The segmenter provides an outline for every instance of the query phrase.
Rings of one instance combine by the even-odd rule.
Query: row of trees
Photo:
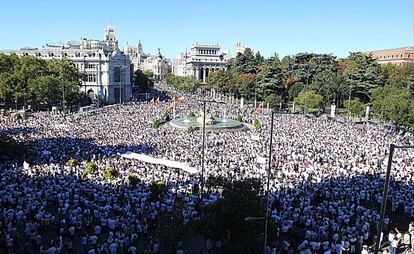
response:
[[[149,92],[152,87],[153,89],[154,81],[154,74],[151,70],[147,70],[143,71],[139,69],[133,73],[133,82],[132,82],[139,93],[144,93]]]
[[[65,100],[67,104],[72,105],[85,104],[88,100],[85,94],[80,92],[81,81],[85,78],[85,74],[80,72],[68,59],[46,61],[35,57],[29,56],[18,57],[14,54],[10,55],[0,54],[0,102],[9,105],[32,105],[34,108],[42,105],[60,105],[63,99],[63,90],[65,90]]]
[[[193,92],[194,91],[200,86],[200,82],[194,77],[184,77],[176,76],[171,73],[168,73],[165,78],[166,82],[171,85],[172,85],[176,88],[183,91],[189,91]]]
[[[414,65],[396,66],[392,65],[380,66],[373,57],[360,52],[352,53],[344,59],[340,59],[330,54],[301,53],[293,56],[286,56],[281,60],[275,55],[265,60],[258,51],[255,55],[250,49],[246,49],[244,53],[229,61],[227,70],[212,72],[208,78],[208,86],[221,93],[233,94],[248,99],[269,102],[272,107],[278,107],[280,103],[287,103],[295,100],[298,104],[324,111],[333,103],[338,107],[349,107],[354,117],[362,114],[367,104],[372,105],[373,113],[385,120],[391,120],[407,126],[414,126],[414,101],[413,97],[414,85]]]

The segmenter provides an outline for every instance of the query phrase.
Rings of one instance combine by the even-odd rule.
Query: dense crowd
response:
[[[137,102],[105,108],[93,114],[60,116],[47,113],[35,113],[30,117],[20,120],[3,117],[0,124],[1,132],[27,143],[36,155],[24,167],[15,161],[0,162],[0,250],[17,253],[159,253],[161,243],[154,234],[157,218],[180,204],[184,223],[199,219],[198,196],[190,194],[199,183],[199,175],[160,165],[127,159],[120,156],[126,150],[181,162],[200,169],[202,149],[200,132],[190,133],[164,125],[157,129],[153,128],[151,122],[162,117],[172,102]],[[272,174],[269,212],[280,231],[278,239],[269,239],[269,253],[369,253],[368,246],[374,245],[388,151],[389,143],[401,144],[412,141],[412,134],[385,130],[382,126],[372,125],[359,126],[341,123],[323,117],[314,118],[303,115],[282,114],[275,116],[273,143]],[[209,103],[208,108],[210,112],[236,119],[241,115],[244,122],[251,123],[256,117],[262,125],[260,132],[250,128],[232,132],[208,132],[206,136],[205,165],[207,176],[221,176],[231,179],[266,178],[266,164],[262,164],[258,158],[267,156],[269,142],[270,114],[263,112],[242,111],[237,105]],[[393,252],[414,249],[414,221],[414,197],[414,151],[397,149],[393,166],[383,238]],[[197,114],[203,105],[198,96],[186,94],[184,103],[176,105],[175,116],[184,116],[191,111]],[[151,198],[150,183],[161,180],[167,185],[167,192],[161,201]],[[219,191],[211,190],[201,200],[202,205],[214,203],[220,196]],[[83,172],[87,162],[94,162],[98,167],[98,173],[85,176]],[[120,175],[109,181],[104,178],[104,169],[114,167]],[[130,174],[137,175],[140,181],[135,188],[123,183]],[[73,157],[81,163],[72,167],[66,163]],[[212,249],[210,240],[207,245]]]

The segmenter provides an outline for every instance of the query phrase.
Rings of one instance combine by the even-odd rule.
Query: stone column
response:
[[[337,105],[333,104],[331,106],[331,111],[330,115],[331,117],[335,117],[336,111],[336,106]]]
[[[368,121],[369,119],[370,110],[370,106],[368,105],[367,104],[365,115],[365,120]]]
[[[240,102],[240,108],[243,109],[244,107],[244,99],[245,98],[241,97]]]
[[[199,80],[200,80],[200,69],[198,68],[197,67],[195,72],[196,74],[196,79]]]
[[[206,68],[204,68],[202,69],[203,75],[203,83],[207,82],[206,81]]]

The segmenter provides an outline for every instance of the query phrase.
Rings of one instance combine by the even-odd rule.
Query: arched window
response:
[[[120,66],[119,68],[118,66],[114,68],[114,82],[121,82],[121,73]]]

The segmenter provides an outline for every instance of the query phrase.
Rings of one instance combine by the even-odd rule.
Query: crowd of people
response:
[[[159,128],[153,128],[152,122],[163,117],[172,102],[161,100],[157,102],[136,102],[105,108],[92,114],[84,115],[73,114],[65,117],[47,112],[34,113],[25,119],[17,120],[2,116],[0,124],[1,135],[11,135],[18,141],[27,143],[36,154],[24,165],[16,160],[0,162],[0,251],[11,253],[159,253],[162,244],[155,233],[159,216],[174,209],[179,203],[184,224],[200,218],[199,205],[213,204],[222,195],[217,190],[208,190],[200,200],[198,195],[192,194],[194,187],[200,184],[200,175],[160,165],[123,158],[120,154],[129,151],[180,162],[200,169],[202,155],[201,132],[188,133],[165,124]],[[269,253],[337,254],[344,253],[371,253],[369,247],[375,243],[389,144],[402,144],[413,141],[409,132],[388,131],[380,125],[358,125],[337,122],[329,118],[290,114],[276,114],[274,124],[272,169],[269,214],[279,228],[279,238],[269,240]],[[240,131],[206,132],[205,162],[206,176],[220,176],[236,180],[251,178],[267,179],[267,166],[257,158],[265,157],[269,149],[270,113],[242,110],[237,105],[209,103],[208,111],[236,119],[240,116],[247,125],[258,118],[262,129],[247,128]],[[383,233],[383,244],[389,244],[388,253],[399,253],[414,249],[414,151],[396,149],[389,192],[387,213]],[[176,104],[175,117],[199,112],[203,105],[196,94],[179,94],[172,89],[168,95],[185,96],[185,103]],[[168,189],[162,199],[154,199],[151,195],[150,184],[161,179]],[[87,162],[94,162],[99,167],[95,174],[83,175],[84,169]],[[104,177],[104,170],[110,167],[115,168],[119,175],[110,181]],[[124,183],[131,173],[140,179],[136,187]],[[79,165],[68,165],[69,159],[77,159]]]

